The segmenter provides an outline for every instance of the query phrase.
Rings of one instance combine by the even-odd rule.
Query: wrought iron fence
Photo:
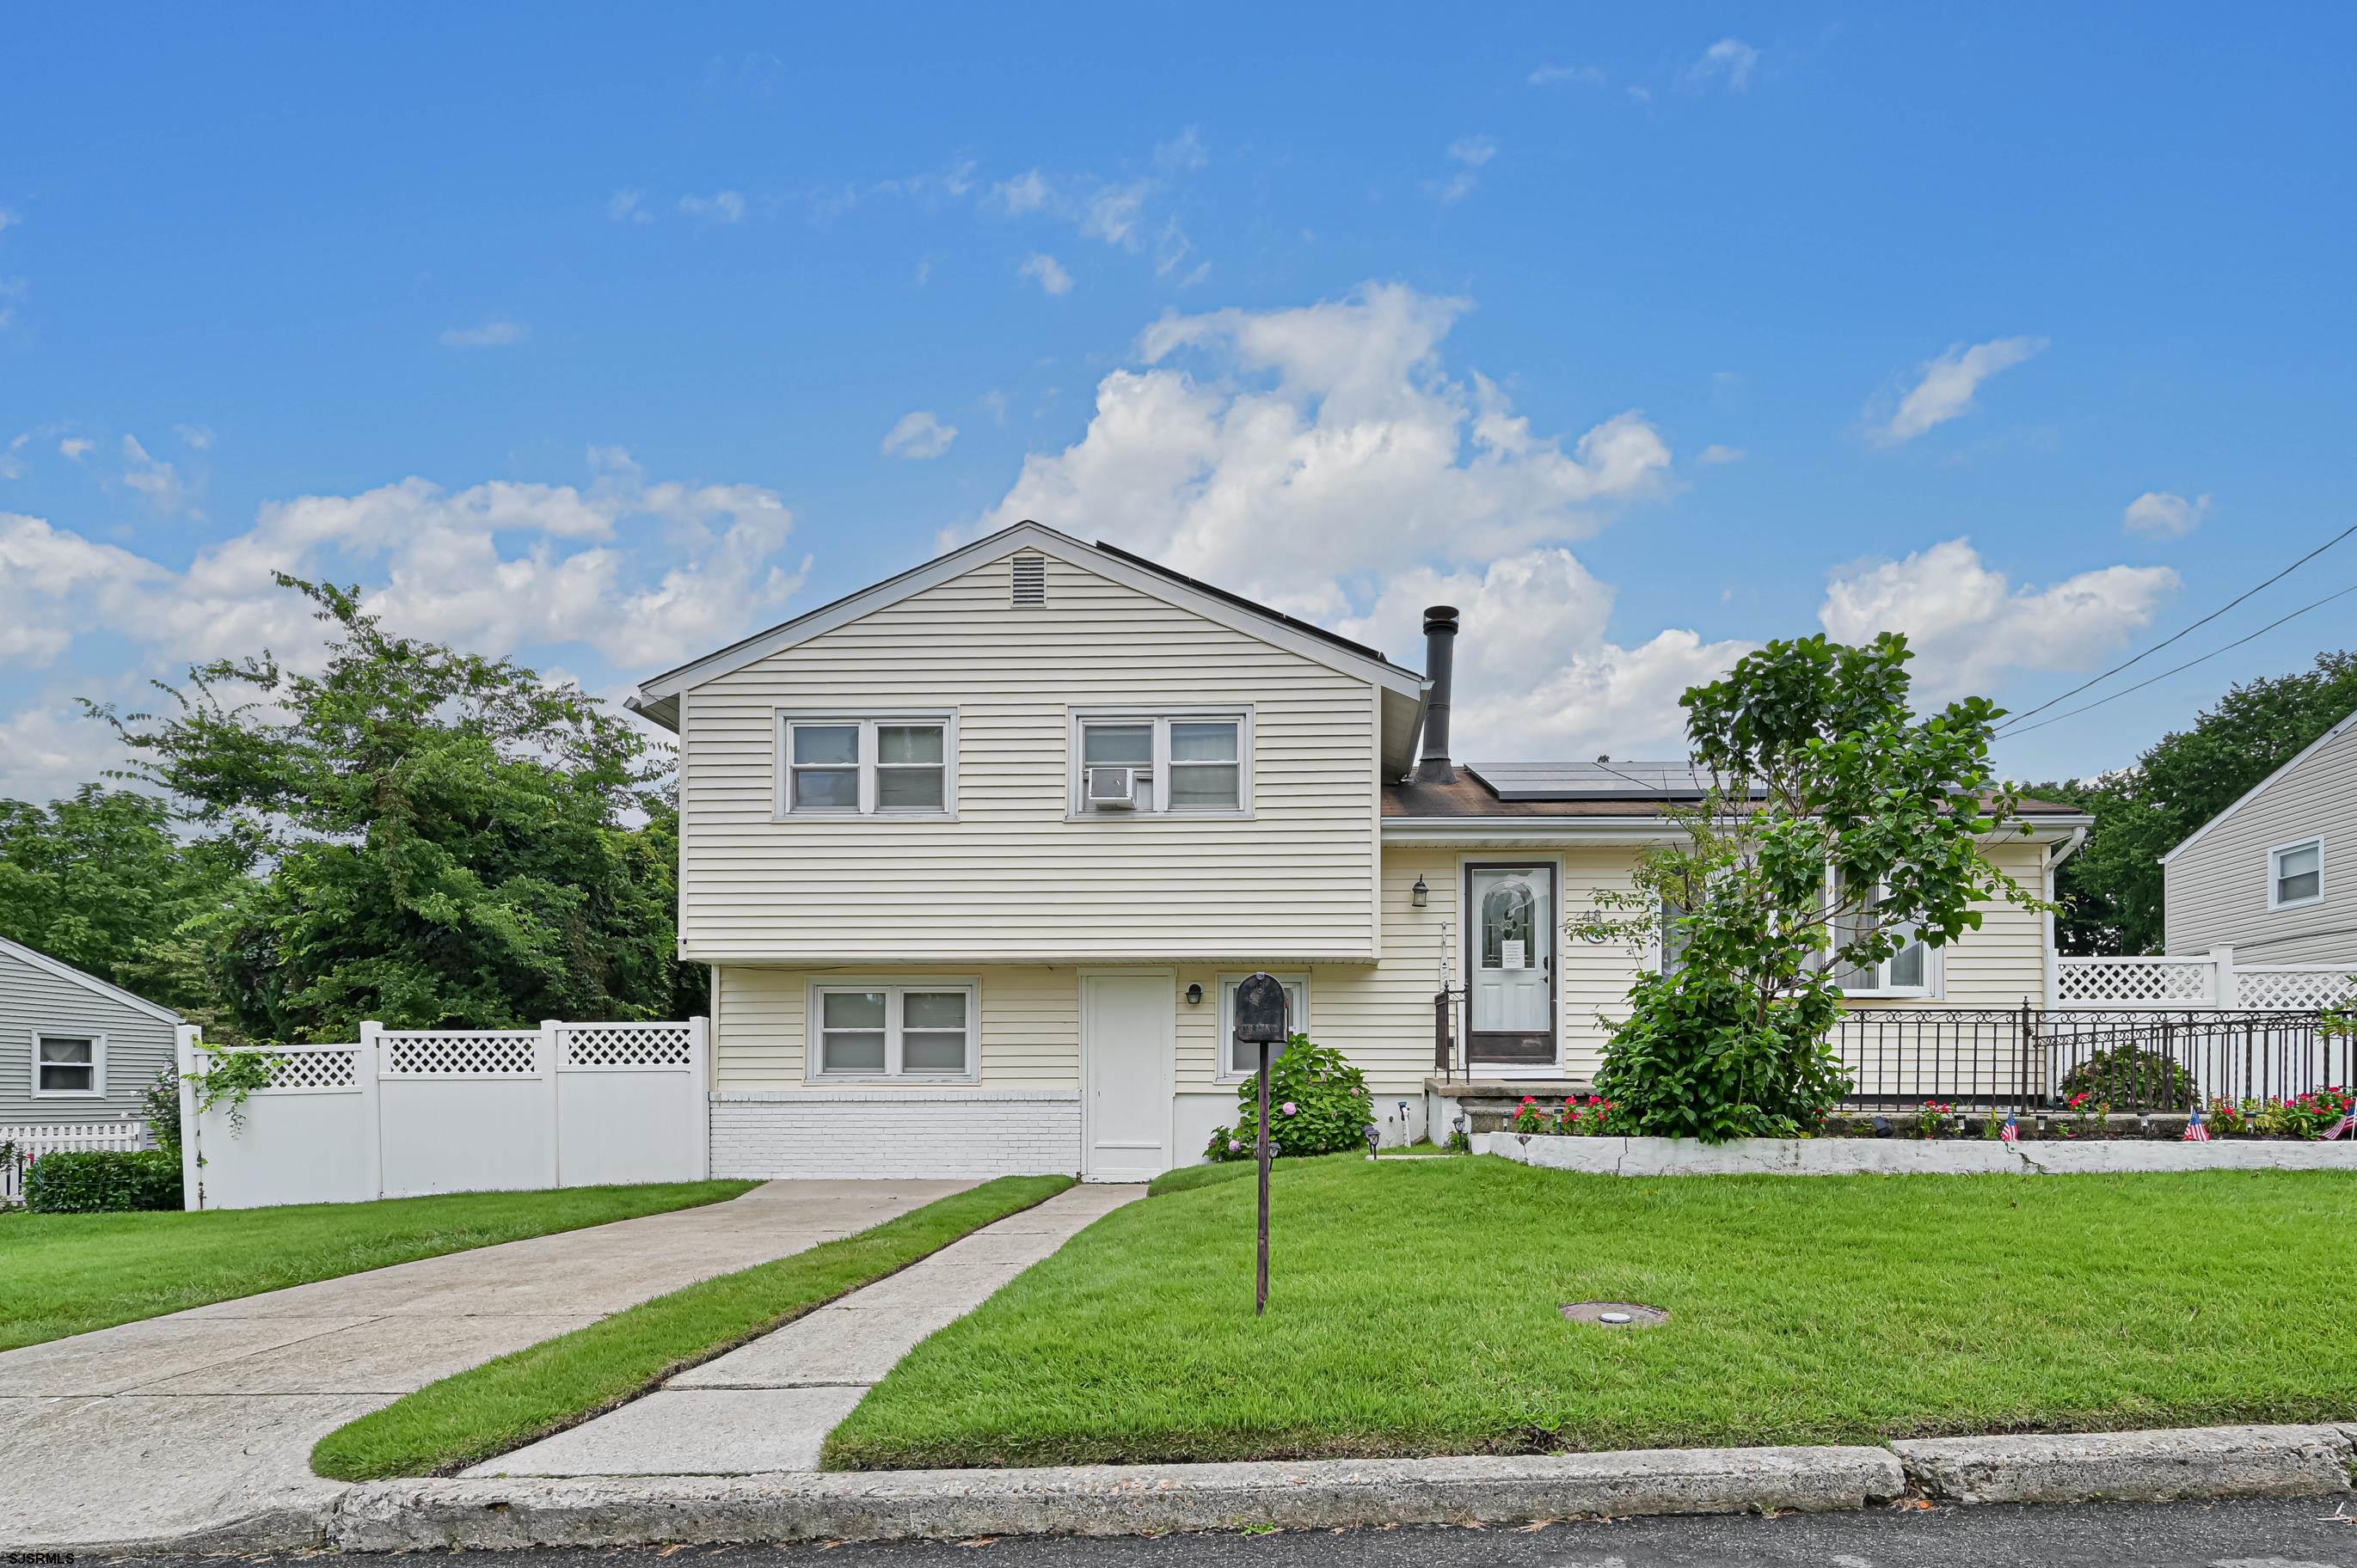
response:
[[[1832,1042],[1854,1082],[1845,1107],[1871,1110],[1938,1100],[1973,1110],[2061,1109],[2080,1091],[2119,1112],[2179,1112],[2212,1099],[2279,1098],[2357,1082],[2357,1039],[2323,1034],[2319,1013],[2281,1011],[2042,1009],[2026,1005],[2012,1009],[1934,1008],[1854,1010],[1838,1026]]]

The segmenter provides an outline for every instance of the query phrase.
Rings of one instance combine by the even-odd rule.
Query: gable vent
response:
[[[1017,555],[1012,558],[1012,605],[1016,607],[1043,607],[1047,602],[1046,566],[1045,557],[1038,555]]]

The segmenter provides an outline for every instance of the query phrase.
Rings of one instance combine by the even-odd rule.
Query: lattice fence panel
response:
[[[2062,960],[2059,975],[2059,1000],[2065,1006],[2182,1006],[2208,1004],[2214,1001],[2213,967],[2208,961],[2156,959],[2130,961]]]
[[[358,1047],[345,1047],[328,1049],[290,1051],[281,1055],[274,1066],[267,1091],[350,1090],[358,1088]]]
[[[387,1032],[380,1036],[384,1055],[383,1077],[395,1078],[528,1077],[538,1076],[538,1031],[514,1032]]]
[[[2309,968],[2244,968],[2236,975],[2239,1005],[2249,1008],[2305,1010],[2321,1008],[2357,996],[2357,983],[2346,968],[2312,967]]]
[[[629,1068],[673,1069],[688,1067],[692,1059],[693,1036],[691,1026],[677,1024],[622,1024],[573,1025],[561,1030],[564,1064],[575,1068]]]

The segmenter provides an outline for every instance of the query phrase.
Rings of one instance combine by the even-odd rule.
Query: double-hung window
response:
[[[36,1097],[97,1098],[104,1094],[104,1036],[43,1033],[36,1036],[33,1091]]]
[[[1072,809],[1082,815],[1244,815],[1251,811],[1251,715],[1244,711],[1176,711],[1164,714],[1084,713],[1074,715]],[[1125,777],[1129,789],[1125,796],[1118,788]]]
[[[1853,995],[1921,997],[1932,995],[1934,990],[1932,952],[1910,922],[1889,926],[1890,932],[1904,943],[1891,956],[1874,965],[1839,964],[1835,978],[1844,992]],[[1884,927],[1878,907],[1884,892],[1878,886],[1870,897],[1852,899],[1851,907],[1837,913],[1829,934],[1836,949]],[[1828,897],[1832,896],[1832,883],[1829,875]]]
[[[1232,974],[1220,977],[1220,1013],[1222,1076],[1231,1079],[1252,1076],[1258,1071],[1260,1046],[1256,1043],[1238,1043],[1234,1038],[1234,1006],[1238,990],[1246,974]],[[1287,1034],[1305,1034],[1308,1032],[1308,976],[1300,974],[1283,974],[1275,976],[1283,985],[1286,1007]],[[1270,1057],[1273,1063],[1284,1052],[1284,1046],[1272,1047]]]
[[[812,988],[813,1079],[967,1079],[975,1075],[978,988],[969,981],[928,981],[899,983],[824,983]]]
[[[945,816],[953,814],[955,800],[955,719],[948,714],[860,715],[781,714],[779,720],[779,812],[788,816]]]
[[[2320,837],[2274,849],[2269,852],[2269,909],[2296,908],[2319,902],[2323,898],[2323,844]]]

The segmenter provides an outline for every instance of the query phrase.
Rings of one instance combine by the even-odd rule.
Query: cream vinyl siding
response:
[[[1377,694],[1371,684],[1062,561],[1047,559],[1045,607],[1012,608],[1009,557],[1002,557],[682,694],[683,956],[706,961],[893,965],[1021,960],[1125,961],[1277,955],[1295,962],[1373,960]],[[953,711],[957,733],[954,821],[777,817],[778,714]],[[1154,714],[1185,708],[1250,711],[1251,813],[1227,818],[1071,814],[1071,719],[1073,709]]]
[[[1078,974],[1074,968],[1048,966],[886,968],[819,971],[731,965],[719,967],[715,976],[713,1029],[716,1089],[723,1091],[816,1088],[805,1075],[808,1001],[813,983],[841,983],[860,980],[909,983],[930,978],[979,982],[980,1075],[972,1087],[983,1089],[1071,1089],[1079,1084]],[[822,1087],[907,1087],[932,1092],[952,1091],[960,1085],[937,1081],[827,1079]]]
[[[2165,865],[2166,950],[2173,954],[2197,954],[2220,946],[2233,946],[2238,963],[2258,965],[2357,961],[2357,724],[2352,724],[2247,800]],[[2270,851],[2319,836],[2323,842],[2323,899],[2280,911],[2269,909]]]

